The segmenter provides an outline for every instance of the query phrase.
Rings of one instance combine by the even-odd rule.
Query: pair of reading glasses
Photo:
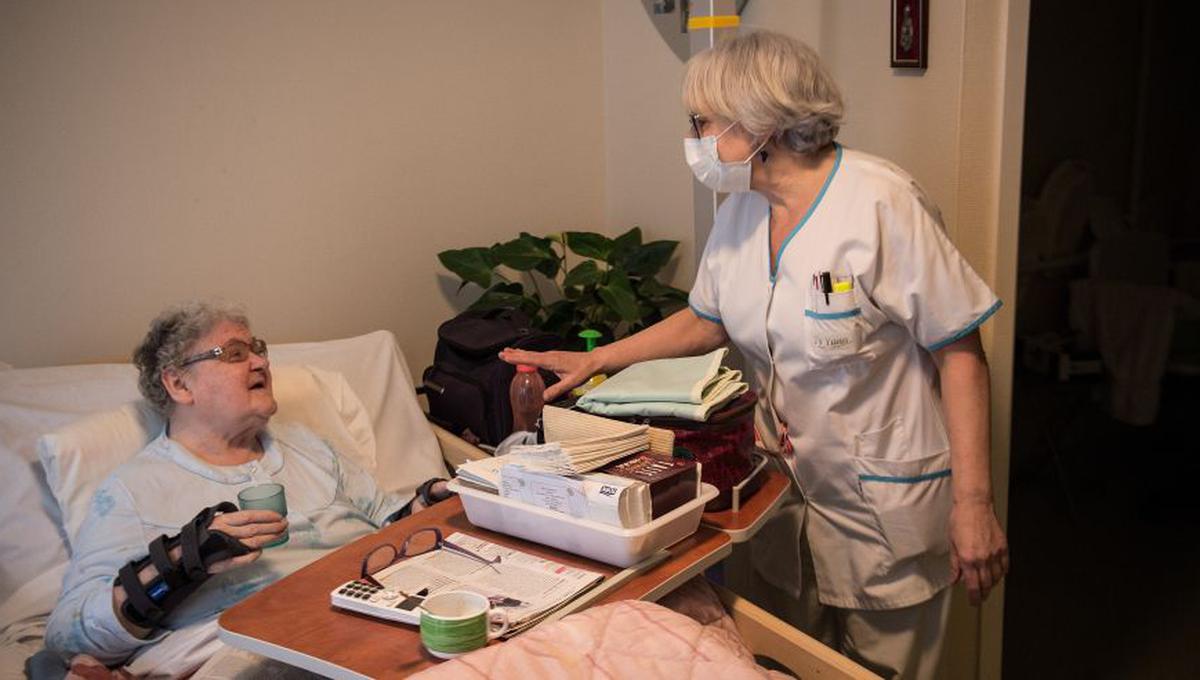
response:
[[[240,363],[248,360],[251,353],[266,358],[268,353],[267,342],[260,338],[252,337],[250,343],[240,339],[233,339],[220,346],[211,349],[191,356],[182,360],[177,364],[181,368],[198,362],[215,359],[225,363]]]
[[[389,543],[376,546],[363,558],[360,579],[380,588],[386,587],[372,576],[403,559],[439,550],[444,550],[454,554],[472,559],[495,569],[495,565],[501,562],[500,556],[489,559],[445,539],[440,529],[435,527],[418,529],[409,535],[399,547]]]

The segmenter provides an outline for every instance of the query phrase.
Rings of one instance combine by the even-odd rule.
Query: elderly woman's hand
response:
[[[263,546],[282,537],[288,526],[286,518],[276,512],[268,510],[243,510],[217,515],[208,528],[221,531],[237,539],[254,551],[249,553],[211,564],[209,574],[217,574],[235,567],[250,563],[257,559],[261,554]]]

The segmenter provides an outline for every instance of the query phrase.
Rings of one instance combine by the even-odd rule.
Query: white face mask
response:
[[[744,161],[732,163],[720,161],[717,146],[718,139],[731,129],[737,123],[733,123],[717,136],[707,136],[700,138],[684,138],[685,159],[697,179],[706,186],[714,191],[725,193],[745,192],[750,190],[751,174],[751,159],[765,145],[767,138]]]

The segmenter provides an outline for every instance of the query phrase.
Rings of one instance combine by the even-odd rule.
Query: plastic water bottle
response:
[[[544,404],[543,393],[546,387],[536,367],[529,365],[517,365],[516,372],[510,386],[510,399],[513,416],[513,432],[522,431],[537,432]]]

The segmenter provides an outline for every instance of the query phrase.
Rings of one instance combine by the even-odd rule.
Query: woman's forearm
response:
[[[976,332],[935,353],[939,371],[942,401],[950,443],[953,494],[955,503],[968,502],[993,502],[990,469],[990,386],[987,363]]]
[[[590,352],[555,351],[536,352],[506,347],[499,356],[510,364],[530,364],[555,373],[560,380],[545,390],[544,398],[548,404],[598,373],[612,374],[634,363],[653,359],[701,354],[716,348],[728,340],[722,325],[699,318],[691,309],[687,308],[638,333]]]
[[[634,363],[653,359],[703,354],[719,347],[729,341],[722,325],[698,317],[690,308],[685,308],[660,322],[624,339],[596,349],[600,363],[599,372],[614,373]]]
[[[991,484],[989,427],[990,386],[987,364],[977,332],[935,353],[939,369],[943,404],[950,445],[953,502],[949,515],[950,567],[953,581],[964,583],[970,603],[978,606],[1004,577],[1009,567],[1007,541],[995,510]]]

